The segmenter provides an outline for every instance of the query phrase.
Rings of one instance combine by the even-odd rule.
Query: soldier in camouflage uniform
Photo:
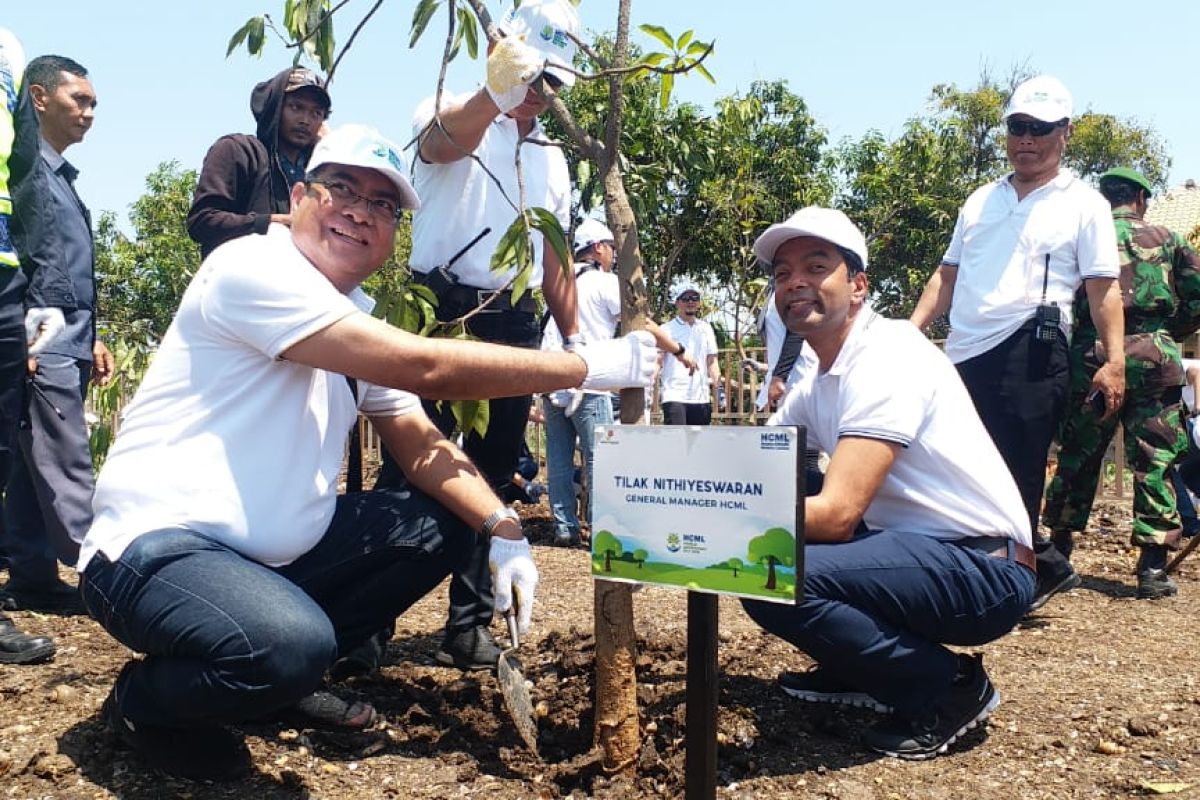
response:
[[[1127,460],[1134,473],[1134,518],[1131,542],[1142,551],[1137,565],[1138,598],[1173,596],[1178,588],[1164,572],[1168,550],[1178,547],[1182,526],[1168,469],[1188,449],[1180,394],[1184,378],[1178,341],[1200,328],[1200,259],[1182,236],[1142,220],[1152,188],[1146,178],[1132,169],[1116,168],[1101,176],[1099,188],[1112,205],[1121,261],[1120,284],[1125,316],[1126,396],[1118,412],[1103,418],[1103,406],[1093,406],[1088,395],[1093,374],[1104,360],[1083,292],[1076,299],[1078,325],[1070,348],[1071,386],[1056,472],[1048,490],[1043,520],[1059,550],[1069,557],[1073,531],[1083,531],[1090,514],[1105,452],[1119,422],[1124,426]]]

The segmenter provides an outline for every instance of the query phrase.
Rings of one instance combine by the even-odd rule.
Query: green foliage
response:
[[[792,566],[795,562],[796,541],[794,536],[786,529],[779,527],[774,527],[751,539],[748,545],[748,552],[747,557],[750,562],[761,564],[769,562],[781,563],[786,566]]]
[[[669,106],[675,74],[695,70],[713,84],[715,80],[701,61],[711,53],[714,44],[694,41],[694,31],[688,30],[675,39],[662,25],[644,24],[638,28],[669,49],[671,53],[651,52],[634,61],[634,65],[646,67],[646,72],[634,73],[640,77],[658,73],[658,103],[660,111],[666,111]]]
[[[333,18],[330,0],[284,0],[284,17],[283,26],[286,37],[297,48],[294,60],[297,64],[305,57],[328,74],[335,62]],[[265,31],[268,26],[275,27],[270,15],[263,14],[249,19],[232,36],[227,47],[227,58],[244,43],[249,54],[261,57],[266,41]]]
[[[112,379],[104,386],[90,385],[87,406],[96,417],[96,421],[89,426],[89,438],[94,470],[98,471],[103,464],[117,431],[119,416],[125,402],[132,397],[149,366],[152,350],[145,342],[108,339],[106,343],[114,357],[114,369]]]
[[[115,216],[110,211],[102,214],[96,228],[96,265],[102,333],[106,337],[151,347],[161,340],[178,306],[180,298],[200,263],[199,247],[188,237],[185,223],[196,182],[196,171],[182,169],[175,161],[162,164],[146,178],[147,192],[131,205],[129,215],[134,236],[128,237],[118,228]]]
[[[607,553],[613,556],[620,556],[624,551],[623,546],[620,540],[608,530],[601,530],[594,535],[593,540],[593,551],[600,553]]]
[[[1111,115],[1088,112],[1073,120],[1074,130],[1068,144],[1064,158],[1066,164],[1083,177],[1096,178],[1108,169],[1119,166],[1131,167],[1141,172],[1159,190],[1165,189],[1171,162],[1162,139],[1152,128],[1140,124],[1135,120],[1122,120]]]
[[[631,555],[633,560],[638,564],[640,569],[648,557],[648,551],[640,548],[633,551]]]

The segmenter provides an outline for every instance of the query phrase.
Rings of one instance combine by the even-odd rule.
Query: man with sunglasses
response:
[[[709,393],[719,393],[720,376],[717,364],[718,348],[714,330],[707,321],[699,317],[701,294],[694,286],[687,286],[677,294],[675,305],[677,316],[661,327],[681,347],[673,353],[678,356],[689,355],[696,368],[691,368],[677,358],[667,358],[665,353],[659,358],[662,363],[660,394],[664,425],[710,425],[713,403]]]
[[[201,258],[207,257],[219,244],[250,233],[265,234],[271,222],[288,223],[291,187],[303,178],[310,155],[331,109],[331,100],[322,78],[306,68],[294,67],[282,71],[270,79],[257,84],[252,92],[250,106],[257,125],[256,135],[231,134],[220,137],[212,146],[205,157],[187,219],[188,235],[201,246]]]
[[[1102,353],[1089,388],[1103,399],[1105,416],[1113,414],[1123,401],[1125,389],[1123,322],[1116,240],[1108,203],[1099,193],[1061,166],[1073,112],[1071,95],[1058,79],[1041,74],[1016,87],[1004,116],[1010,173],[976,190],[961,208],[949,247],[929,281],[910,320],[921,329],[949,310],[950,333],[944,350],[957,367],[983,421],[1015,479],[1035,533],[1041,505],[1049,448],[1065,411],[1069,387],[1068,338],[1073,326],[1072,311],[1075,292],[1083,285]],[[1039,608],[1055,593],[1079,586],[1080,578],[1048,539],[1034,536],[1038,559],[1038,584],[1032,608]]]
[[[1098,364],[1096,330],[1087,317],[1088,298],[1078,294],[1075,304],[1079,321],[1071,345],[1071,390],[1067,416],[1062,430],[1055,475],[1048,488],[1043,520],[1057,549],[1069,558],[1073,548],[1073,532],[1084,530],[1093,505],[1104,455],[1119,423],[1123,426],[1127,461],[1133,472],[1133,520],[1130,543],[1140,551],[1136,572],[1138,598],[1153,599],[1177,594],[1177,585],[1165,572],[1169,550],[1179,547],[1183,527],[1171,475],[1172,465],[1188,451],[1188,434],[1182,418],[1186,408],[1180,403],[1185,374],[1180,343],[1200,328],[1200,258],[1181,235],[1142,220],[1153,188],[1142,173],[1120,166],[1102,174],[1098,187],[1111,205],[1119,245],[1125,321],[1126,397],[1117,414],[1100,416],[1092,402],[1090,379]]]
[[[335,658],[379,630],[477,554],[497,572],[497,608],[519,610],[518,625],[529,628],[538,575],[520,525],[473,465],[425,416],[418,397],[481,398],[578,387],[601,390],[649,384],[655,360],[652,336],[643,332],[558,353],[411,335],[370,316],[371,301],[358,287],[390,257],[401,211],[418,205],[402,150],[370,128],[349,124],[331,132],[314,148],[308,176],[291,189],[290,228],[281,225],[223,244],[201,265],[135,397],[125,410],[123,425],[97,481],[94,522],[81,548],[82,593],[88,610],[117,640],[146,656],[124,665],[101,713],[121,741],[159,770],[194,779],[230,779],[247,771],[245,742],[226,726],[293,708],[326,707],[327,692],[315,691]],[[408,481],[403,490],[337,494],[346,437],[359,412],[366,414]],[[356,702],[329,723],[344,729],[365,727],[375,719],[371,706]]]
[[[490,261],[504,235],[518,218],[517,206],[543,208],[555,215],[564,230],[569,229],[571,185],[562,148],[549,138],[537,119],[549,106],[539,86],[570,87],[574,84],[573,62],[580,23],[569,0],[524,0],[501,19],[497,27],[504,38],[488,47],[487,82],[474,93],[428,97],[415,111],[413,129],[420,143],[412,174],[423,205],[414,215],[410,265],[416,278],[438,295],[437,318],[445,323],[471,315],[465,329],[479,340],[537,349],[541,336],[539,309],[530,292],[516,298],[511,290],[515,269],[493,272]],[[444,640],[437,654],[439,663],[468,670],[494,670],[501,652],[487,629],[493,613],[491,578],[483,561],[453,574],[449,590],[450,606]],[[516,468],[532,401],[529,391],[490,400],[487,434],[467,433],[463,447],[492,486],[503,495]],[[569,348],[578,339],[577,298],[573,276],[535,230],[529,287],[540,285],[549,308]],[[426,403],[426,412],[444,434],[451,435],[457,426],[450,405]],[[398,469],[385,458],[376,486],[393,487],[402,483]],[[371,667],[369,653],[362,666]]]

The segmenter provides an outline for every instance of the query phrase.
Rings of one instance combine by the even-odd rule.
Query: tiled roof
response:
[[[1152,200],[1145,217],[1148,222],[1164,226],[1188,237],[1200,227],[1200,188],[1194,180],[1188,180],[1185,184],[1172,188],[1162,195]]]

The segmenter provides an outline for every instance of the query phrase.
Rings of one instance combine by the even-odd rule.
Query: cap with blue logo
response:
[[[508,12],[497,27],[503,34],[515,36],[525,34],[525,43],[539,52],[549,64],[545,70],[562,81],[565,87],[574,86],[575,76],[571,70],[577,49],[573,36],[579,36],[580,22],[577,12],[568,0],[522,0],[518,6]],[[558,70],[555,65],[568,68]]]
[[[372,127],[358,124],[345,124],[334,129],[319,140],[312,153],[306,170],[311,173],[324,164],[339,164],[376,170],[386,176],[395,186],[401,195],[401,207],[412,209],[420,208],[420,201],[407,176],[409,166],[402,150]]]

